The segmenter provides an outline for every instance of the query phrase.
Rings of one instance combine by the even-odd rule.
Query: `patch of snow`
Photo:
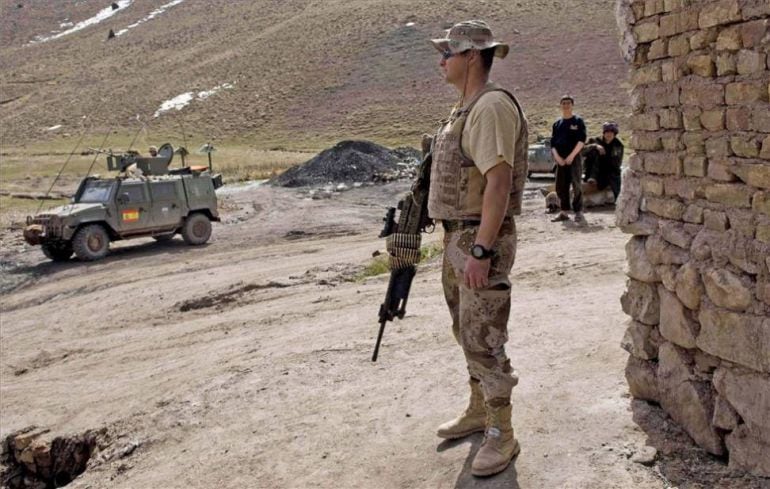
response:
[[[45,42],[65,36],[99,23],[114,15],[130,5],[134,0],[118,0],[117,3],[119,8],[114,10],[111,5],[101,10],[94,16],[78,23],[69,29],[49,36],[38,36],[29,44],[36,43],[40,43]]]
[[[72,22],[66,21],[61,23],[60,24],[60,28],[65,28],[74,26],[74,23]]]
[[[62,127],[62,126],[60,123],[59,125],[55,125],[46,129],[48,131],[53,131],[58,129]]]
[[[233,84],[227,83],[219,85],[210,90],[204,91],[200,91],[197,95],[199,99],[203,100],[223,89],[229,89],[233,88]]]
[[[155,10],[151,11],[147,16],[132,24],[123,29],[118,30],[115,34],[116,36],[120,36],[124,34],[130,30],[142,24],[151,20],[155,17],[165,12],[166,10],[184,2],[186,0],[172,0],[172,1],[161,6]]]
[[[186,92],[162,103],[159,109],[155,113],[153,117],[157,117],[164,112],[172,109],[181,110],[187,105],[195,99],[204,100],[220,91],[224,89],[231,89],[234,85],[230,83],[224,83],[209,90],[204,91],[200,91],[196,93],[192,92]]]
[[[190,103],[194,98],[193,92],[186,92],[162,103],[159,109],[155,112],[154,117],[158,117],[162,113],[172,109],[180,110]]]
[[[415,25],[415,23],[413,22],[409,22],[404,25],[407,27],[411,27]]]

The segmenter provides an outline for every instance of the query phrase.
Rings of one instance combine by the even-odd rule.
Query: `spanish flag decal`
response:
[[[122,221],[125,222],[134,222],[139,220],[139,210],[135,209],[128,209],[122,211]]]

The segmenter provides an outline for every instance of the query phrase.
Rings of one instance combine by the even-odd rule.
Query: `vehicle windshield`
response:
[[[114,185],[115,181],[95,180],[89,180],[86,184],[80,197],[76,203],[105,203],[109,201],[111,195],[111,191]]]

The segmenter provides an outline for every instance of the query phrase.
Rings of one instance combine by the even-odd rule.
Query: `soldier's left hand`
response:
[[[477,289],[487,287],[489,283],[488,279],[491,263],[491,259],[479,260],[469,256],[466,260],[464,271],[464,282],[466,286],[472,289]]]

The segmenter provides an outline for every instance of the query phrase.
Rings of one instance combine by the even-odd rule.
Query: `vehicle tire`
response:
[[[201,245],[207,242],[211,236],[212,228],[211,223],[208,217],[201,213],[195,213],[189,215],[186,219],[182,229],[182,236],[185,242],[190,245]]]
[[[160,235],[152,236],[157,242],[167,242],[172,240],[175,235],[174,233],[169,233],[171,234],[164,234]]]
[[[71,242],[59,241],[44,243],[41,246],[44,255],[51,260],[57,262],[67,261],[73,255],[73,248]]]
[[[98,224],[91,224],[80,228],[73,237],[72,244],[75,255],[80,259],[86,261],[91,261],[98,260],[104,257],[108,253],[110,239],[104,227]]]

